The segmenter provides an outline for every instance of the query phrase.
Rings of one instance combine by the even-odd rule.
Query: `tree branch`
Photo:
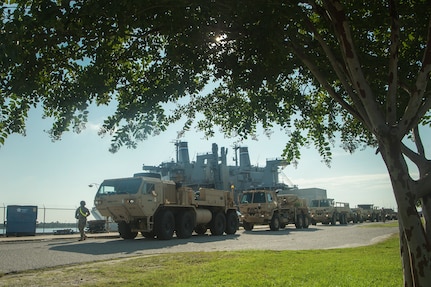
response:
[[[313,34],[314,37],[318,42],[324,51],[329,60],[330,63],[341,83],[353,102],[357,110],[356,114],[361,117],[357,119],[364,123],[368,128],[372,128],[368,118],[365,110],[360,100],[355,92],[352,88],[351,82],[352,81],[348,82],[347,73],[342,64],[338,61],[333,52],[330,48],[307,16],[305,14],[304,19],[308,27]],[[323,9],[319,6],[312,0],[311,6],[312,4],[314,11],[322,17],[327,19],[326,14],[321,13]],[[339,98],[334,98],[339,102],[341,101],[346,102],[340,96]],[[340,103],[343,107],[345,106],[341,103]],[[354,113],[353,116],[357,117]],[[327,80],[324,81],[327,82]]]
[[[422,156],[425,156],[425,152],[422,140],[419,133],[419,129],[417,125],[413,130],[414,140],[416,146],[418,151],[418,154]]]
[[[431,196],[431,187],[430,189],[431,183],[431,174],[428,173],[417,182],[417,186],[416,199],[418,200],[425,197],[430,196]]]
[[[407,132],[417,125],[419,121],[431,107],[431,97],[426,94],[427,83],[428,83],[431,70],[431,16],[428,25],[428,30],[426,46],[424,52],[421,68],[418,73],[417,79],[415,85],[415,89],[410,98],[408,105],[404,114],[400,122],[400,127],[398,132],[398,136],[402,138]]]
[[[341,53],[344,59],[346,67],[353,84],[366,111],[372,127],[371,131],[378,134],[388,132],[388,127],[387,127],[378,103],[363,73],[350,31],[350,27],[346,16],[342,6],[337,0],[324,0],[323,2],[329,14],[330,19],[333,25],[335,33],[341,46]]]
[[[349,104],[339,95],[335,91],[332,87],[328,82],[326,77],[319,71],[318,67],[311,62],[306,55],[301,52],[303,49],[295,44],[291,40],[289,44],[293,51],[301,60],[307,67],[315,77],[317,80],[330,95],[334,99],[344,108],[356,118],[361,122],[367,126],[368,122],[362,117],[360,113],[356,110]]]
[[[389,0],[389,12],[391,20],[391,34],[390,55],[389,62],[388,85],[388,89],[386,107],[386,121],[390,126],[394,126],[396,123],[396,98],[398,86],[398,58],[400,30],[399,25],[399,17],[398,12],[396,9],[396,5],[394,0]]]

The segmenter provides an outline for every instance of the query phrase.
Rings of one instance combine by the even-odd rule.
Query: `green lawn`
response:
[[[183,253],[167,254],[129,258],[35,271],[3,276],[0,280],[0,286],[109,286],[147,286],[151,287],[160,286],[252,286],[332,286],[362,286],[366,287],[375,286],[402,286],[402,272],[399,253],[399,245],[398,236],[394,236],[387,240],[371,246],[342,249],[295,251],[251,251]]]

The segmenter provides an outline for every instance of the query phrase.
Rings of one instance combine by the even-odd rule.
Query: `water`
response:
[[[73,228],[68,227],[64,228],[65,227],[61,227],[59,228],[36,228],[36,234],[52,234],[57,230],[70,229],[75,233],[79,233],[77,227]],[[6,233],[6,229],[1,227],[0,228],[0,235],[5,235]]]

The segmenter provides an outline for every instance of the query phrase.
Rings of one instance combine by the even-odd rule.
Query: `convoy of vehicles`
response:
[[[209,229],[212,235],[235,234],[240,222],[245,230],[252,230],[255,225],[269,225],[271,230],[277,230],[293,223],[297,229],[308,228],[310,224],[346,224],[350,222],[378,221],[388,219],[396,219],[396,213],[391,209],[379,209],[370,204],[359,205],[355,208],[350,208],[348,203],[339,202],[326,198],[326,191],[317,189],[312,198],[308,196],[309,206],[306,199],[300,198],[303,194],[294,184],[288,184],[279,177],[279,167],[284,167],[287,163],[280,159],[267,160],[265,167],[252,166],[246,147],[234,147],[235,166],[227,166],[227,149],[222,147],[219,155],[217,144],[213,144],[211,153],[201,154],[196,157],[196,161],[190,161],[187,142],[175,141],[177,159],[154,166],[143,165],[144,172],[129,178],[108,179],[102,182],[95,197],[95,209],[99,215],[94,222],[89,222],[89,231],[96,232],[118,229],[121,237],[125,239],[134,239],[139,232],[146,237],[166,240],[172,238],[175,233],[178,238],[190,238],[193,232],[203,235]],[[106,222],[106,227],[102,225],[104,218]],[[255,186],[259,186],[259,190],[254,190]],[[225,191],[231,187],[231,191]]]
[[[268,225],[272,231],[276,231],[284,227],[289,224],[294,224],[298,228],[308,228],[310,221],[310,215],[305,200],[295,195],[289,194],[278,195],[274,190],[251,190],[243,192],[239,205],[239,209],[241,216],[242,225],[245,230],[249,231],[253,229],[255,225]]]
[[[117,223],[120,236],[125,239],[134,239],[140,231],[144,237],[156,238],[164,240],[172,239],[174,232],[178,238],[190,238],[194,230],[197,234],[204,234],[209,228],[212,235],[235,234],[238,228],[238,219],[232,191],[226,191],[207,188],[202,188],[197,192],[188,187],[182,187],[172,181],[165,181],[156,176],[139,174],[130,178],[108,179],[102,182],[95,197],[95,206],[101,215],[112,218]]]
[[[396,213],[391,209],[377,209],[371,204],[364,204],[351,209],[348,203],[336,202],[331,198],[312,200],[309,208],[304,200],[293,194],[280,194],[272,190],[251,190],[243,192],[239,205],[235,205],[233,191],[226,191],[209,188],[200,188],[197,192],[189,187],[182,186],[172,181],[163,180],[153,174],[138,174],[133,177],[104,180],[99,188],[94,201],[97,211],[103,216],[112,220],[118,224],[118,232],[123,239],[134,239],[139,232],[145,237],[166,240],[171,239],[175,233],[178,238],[190,238],[193,232],[200,234],[205,234],[209,228],[212,235],[235,234],[241,221],[244,229],[250,231],[257,225],[269,225],[271,231],[276,231],[293,223],[297,229],[308,228],[310,223],[314,225],[318,223],[336,225],[337,223],[344,224],[351,222],[377,221],[389,219],[396,219]]]

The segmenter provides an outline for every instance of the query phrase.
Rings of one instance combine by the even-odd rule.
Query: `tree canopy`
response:
[[[255,134],[258,123],[270,130],[276,123],[289,132],[284,156],[290,161],[300,158],[299,147],[314,144],[324,159],[330,161],[331,143],[339,136],[346,150],[352,151],[361,146],[375,146],[386,163],[400,211],[401,237],[405,269],[419,272],[405,272],[407,286],[431,281],[431,277],[423,276],[423,268],[430,268],[431,233],[421,226],[415,207],[417,201],[421,199],[425,211],[430,210],[431,163],[426,158],[418,127],[430,124],[431,18],[431,6],[428,0],[347,1],[325,0],[291,1],[235,1],[219,0],[175,1],[171,0],[65,1],[34,1],[4,1],[1,8],[0,109],[0,145],[11,133],[25,133],[25,121],[29,109],[41,104],[45,116],[55,119],[50,134],[56,140],[64,131],[73,130],[79,132],[86,124],[89,104],[117,106],[115,113],[106,118],[101,133],[113,134],[112,152],[124,145],[134,147],[138,141],[164,130],[171,123],[184,118],[186,130],[195,125],[210,136],[218,125],[226,135],[243,138]],[[406,157],[416,164],[421,175],[417,181],[412,179],[405,161]],[[415,138],[416,150],[409,149],[402,141],[409,134]],[[428,250],[423,257],[409,252],[418,249]],[[176,105],[174,111],[165,107],[172,103]],[[204,93],[207,86],[214,88]]]

